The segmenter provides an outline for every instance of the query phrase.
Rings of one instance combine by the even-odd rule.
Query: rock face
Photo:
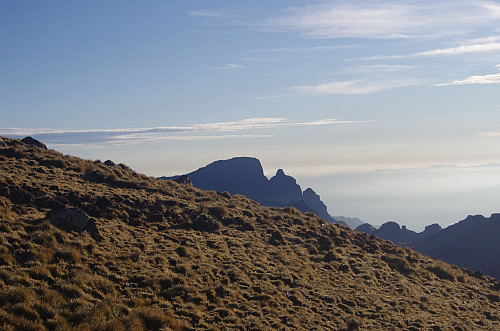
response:
[[[81,232],[86,231],[90,233],[93,237],[99,237],[99,232],[97,228],[95,220],[90,218],[84,211],[78,209],[72,208],[63,208],[61,209],[53,210],[47,214],[47,220],[56,226],[64,230],[69,231],[74,231]]]
[[[302,190],[293,177],[286,175],[282,169],[279,169],[276,173],[276,175],[270,179],[267,185],[269,190],[262,192],[264,204],[269,205],[278,205],[283,204],[284,201],[288,203],[297,201],[302,200]]]
[[[452,263],[471,270],[481,270],[483,273],[500,279],[500,242],[499,238],[500,230],[500,214],[492,214],[490,218],[485,217],[481,215],[469,216],[465,219],[440,231],[434,233],[420,240],[413,242],[408,246],[426,255]]]
[[[308,205],[315,211],[318,216],[324,219],[329,222],[335,222],[336,220],[329,214],[327,210],[327,206],[322,202],[319,195],[314,192],[311,188],[307,188],[303,193],[303,199],[307,205]]]
[[[270,180],[264,174],[262,166],[258,159],[249,157],[237,157],[226,160],[219,160],[186,175],[170,177],[160,177],[160,179],[181,180],[185,176],[191,179],[193,186],[204,190],[214,190],[220,192],[226,191],[231,194],[242,194],[262,204],[262,205],[280,207],[291,206],[296,208],[302,212],[313,212],[328,222],[335,222],[334,218],[328,213],[326,205],[321,200],[319,196],[310,188],[306,189],[303,193],[301,188],[293,177],[286,175],[284,171],[280,168]]]
[[[29,137],[22,138],[24,139],[20,140],[26,144],[38,147],[43,149],[47,149],[47,146],[39,141],[33,138],[28,136]]]

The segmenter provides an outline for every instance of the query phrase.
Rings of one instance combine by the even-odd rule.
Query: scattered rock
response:
[[[255,231],[255,230],[254,226],[251,223],[244,221],[238,229],[242,231]]]
[[[66,231],[74,231],[81,232],[86,231],[90,233],[94,238],[100,237],[99,231],[97,228],[95,220],[91,218],[83,211],[78,209],[72,208],[63,208],[61,209],[53,210],[47,214],[47,220],[56,226]]]
[[[33,138],[28,136],[28,137],[23,138],[21,141],[24,143],[29,145],[38,147],[43,149],[47,149],[47,146],[41,142]]]
[[[337,260],[337,256],[331,251],[329,251],[324,257],[324,261],[328,263],[329,262]]]
[[[273,245],[286,245],[286,242],[283,236],[280,231],[276,230],[272,233],[269,243]]]
[[[197,217],[192,223],[192,228],[199,231],[208,232],[214,232],[220,228],[221,224],[214,218],[210,215],[203,213]]]
[[[331,249],[333,245],[332,241],[328,238],[324,236],[322,236],[317,239],[318,244],[318,248],[320,251],[324,251],[329,250]]]
[[[177,183],[187,185],[192,186],[192,182],[190,178],[186,175],[183,175],[181,176],[175,180]]]
[[[103,163],[107,166],[116,166],[116,164],[111,160],[107,160]]]

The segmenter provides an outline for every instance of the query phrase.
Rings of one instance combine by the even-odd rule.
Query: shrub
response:
[[[163,310],[157,307],[142,307],[134,311],[142,321],[144,325],[147,330],[159,330],[165,326],[169,320],[169,316],[167,316]]]
[[[65,160],[61,159],[46,158],[48,159],[43,159],[39,160],[39,164],[48,167],[54,167],[58,168],[65,169],[67,168],[67,164]]]
[[[0,305],[4,306],[9,304],[13,305],[24,302],[29,301],[31,297],[31,292],[27,288],[23,287],[8,287],[0,290]]]
[[[202,213],[193,221],[192,225],[193,229],[200,231],[211,232],[213,232],[221,228],[221,224],[211,216],[207,214],[203,213]]]
[[[226,215],[227,212],[226,211],[225,207],[221,206],[213,206],[208,208],[211,215],[215,217],[217,219],[223,219]]]
[[[81,258],[80,252],[77,249],[70,247],[66,248],[60,248],[55,251],[54,255],[54,259],[67,261],[69,263],[76,263],[80,262]]]
[[[404,258],[395,256],[390,256],[392,257],[383,257],[383,260],[387,263],[390,268],[395,270],[405,275],[407,275],[413,271],[408,261]]]
[[[14,258],[10,251],[5,247],[0,247],[0,265],[12,265],[14,261]]]
[[[178,246],[175,250],[177,254],[181,257],[187,257],[189,255],[187,250],[186,247],[182,246]]]
[[[429,267],[426,269],[430,271],[434,274],[439,278],[441,279],[453,281],[455,280],[455,276],[453,272],[444,267],[440,265],[434,265]]]

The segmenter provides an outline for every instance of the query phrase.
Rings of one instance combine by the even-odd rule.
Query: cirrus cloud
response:
[[[497,22],[500,18],[500,5],[492,1],[467,1],[463,0],[451,1],[376,1],[355,3],[337,2],[285,9],[283,16],[270,19],[266,23],[267,27],[275,30],[286,31],[296,31],[307,37],[314,38],[342,38],[346,37],[363,38],[393,38],[426,37],[436,35],[449,35],[471,30]]]
[[[361,123],[369,121],[338,120],[334,119],[324,119],[308,121],[291,121],[285,118],[251,118],[237,121],[205,123],[182,126],[163,126],[144,128],[95,129],[73,130],[42,128],[6,128],[0,129],[0,135],[15,137],[32,136],[51,146],[92,149],[105,147],[147,143],[156,143],[168,141],[181,141],[235,139],[266,138],[274,137],[274,133],[256,134],[244,134],[238,132],[254,130],[275,129],[291,127],[301,127],[343,124]]]

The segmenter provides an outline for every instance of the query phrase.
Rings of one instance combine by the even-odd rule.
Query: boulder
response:
[[[28,136],[28,137],[23,138],[21,141],[24,143],[29,145],[38,147],[43,149],[47,149],[47,146],[41,142],[33,138]]]
[[[278,246],[279,245],[286,245],[286,241],[285,239],[279,230],[275,230],[271,235],[269,242],[272,245]]]
[[[178,183],[186,185],[192,186],[192,182],[190,178],[186,175],[183,175],[181,176],[175,180]]]
[[[206,232],[214,232],[221,228],[221,224],[210,215],[203,213],[202,212],[192,223],[192,228],[199,231]]]
[[[61,209],[53,210],[47,214],[47,220],[54,225],[66,231],[72,231],[81,232],[86,231],[90,233],[93,237],[100,237],[100,235],[96,225],[96,221],[88,216],[84,211],[74,208],[63,208]]]
[[[116,166],[116,164],[111,160],[107,160],[103,163],[107,166]]]
[[[6,147],[7,145],[5,141],[3,141],[0,137],[0,147]]]

